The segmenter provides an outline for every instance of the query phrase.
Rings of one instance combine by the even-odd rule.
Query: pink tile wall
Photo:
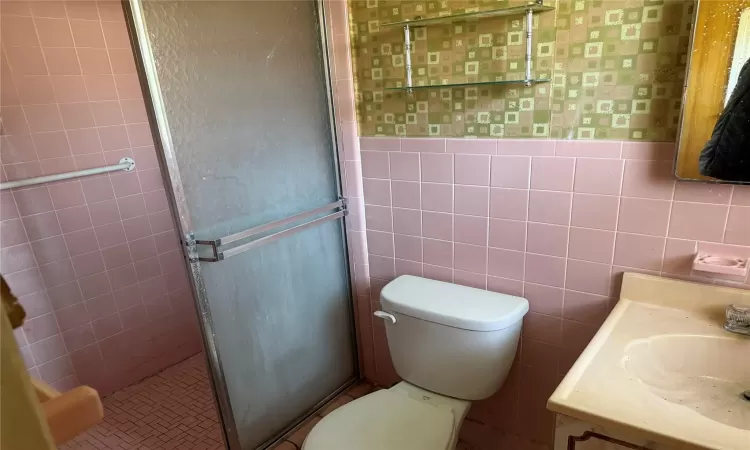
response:
[[[149,128],[120,2],[4,1],[0,4],[0,45],[2,49],[0,93],[2,180],[12,180],[114,164],[127,155],[135,159],[137,170],[0,192],[0,270],[28,313],[26,325],[15,333],[30,372],[60,389],[87,383],[106,395],[200,351],[200,340],[192,299]]]
[[[546,400],[609,313],[618,294],[622,271],[631,271],[750,288],[750,280],[691,271],[691,262],[696,247],[742,256],[750,256],[750,187],[675,182],[672,175],[673,145],[665,143],[481,140],[360,138],[371,287],[370,307],[378,308],[380,288],[396,276],[410,274],[526,297],[530,303],[517,362],[503,389],[496,396],[473,407],[469,417],[481,423],[464,428],[465,440],[492,449],[496,434],[481,432],[476,427],[518,435],[549,446],[553,434],[552,416],[545,408]],[[399,379],[391,366],[382,321],[376,320],[362,327],[363,333],[371,328],[376,382],[388,385]]]

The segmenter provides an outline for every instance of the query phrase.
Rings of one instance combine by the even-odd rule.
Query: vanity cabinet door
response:
[[[554,450],[679,450],[678,448],[670,447],[652,441],[636,434],[629,433],[594,424],[557,413],[554,441]]]
[[[567,439],[567,450],[649,450],[648,448],[610,437],[605,435],[590,431],[586,431],[580,435],[569,435]]]

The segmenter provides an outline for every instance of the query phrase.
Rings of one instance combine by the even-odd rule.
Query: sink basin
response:
[[[750,430],[750,401],[745,400],[742,395],[743,391],[750,390],[750,339],[729,337],[682,334],[666,334],[632,341],[626,346],[622,364],[626,371],[642,383],[650,392],[666,401],[689,409],[711,420],[742,430]]]
[[[582,429],[592,430],[647,448],[690,450],[750,450],[750,402],[744,400],[742,392],[750,389],[750,337],[731,333],[723,328],[726,307],[731,304],[750,305],[750,290],[694,283],[643,274],[625,273],[623,278],[619,301],[548,401],[548,408],[577,422],[566,425],[578,435]]]

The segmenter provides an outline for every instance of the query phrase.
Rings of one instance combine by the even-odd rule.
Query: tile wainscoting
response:
[[[474,419],[463,439],[482,448],[492,448],[504,432],[547,445],[552,444],[553,418],[545,407],[546,400],[606,317],[618,296],[621,273],[631,271],[750,288],[750,279],[711,275],[690,270],[695,247],[750,257],[750,187],[679,182],[672,177],[673,144],[595,141],[426,139],[359,138],[362,179],[348,178],[350,192],[361,193],[365,201],[365,231],[358,232],[366,243],[367,255],[358,257],[369,266],[370,296],[359,298],[364,355],[372,358],[369,377],[385,386],[399,379],[391,366],[382,322],[369,320],[371,311],[379,307],[379,291],[389,280],[404,273],[527,297],[530,303],[517,362],[503,389],[494,398],[475,404],[469,416]]]

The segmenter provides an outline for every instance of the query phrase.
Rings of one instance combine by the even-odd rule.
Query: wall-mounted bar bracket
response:
[[[525,67],[525,80],[524,85],[528,87],[532,86],[533,79],[532,78],[532,62],[533,56],[532,40],[533,34],[533,13],[532,9],[527,9],[525,15],[526,13],[526,44]]]
[[[407,24],[403,26],[404,32],[404,62],[406,83],[406,87],[409,88],[413,87],[412,80],[412,73],[411,52],[411,48],[410,25]],[[413,92],[412,89],[407,89],[407,93],[412,96]]]

